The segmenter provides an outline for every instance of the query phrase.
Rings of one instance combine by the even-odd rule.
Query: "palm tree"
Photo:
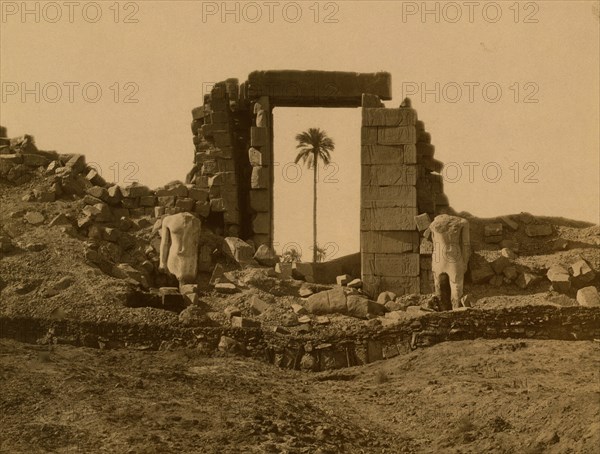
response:
[[[333,140],[327,136],[326,132],[318,128],[309,128],[308,131],[297,134],[295,138],[298,143],[296,147],[299,150],[295,160],[296,165],[300,160],[310,169],[312,168],[314,172],[313,201],[313,262],[316,263],[318,256],[317,233],[317,171],[319,159],[326,165],[329,165],[331,161],[331,153],[335,147]]]

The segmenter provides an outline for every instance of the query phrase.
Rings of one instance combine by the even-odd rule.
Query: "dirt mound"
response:
[[[0,339],[2,357],[0,411],[3,430],[0,451],[13,453],[64,452],[147,452],[262,453],[266,452],[319,453],[479,453],[483,452],[564,453],[595,454],[600,443],[598,394],[599,344],[592,342],[484,340],[447,343],[367,366],[311,375],[277,369],[256,361],[227,358],[209,359],[187,349],[173,352],[103,351],[62,346],[50,350]]]

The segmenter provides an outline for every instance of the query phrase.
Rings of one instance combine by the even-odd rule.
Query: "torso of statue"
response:
[[[201,226],[201,221],[193,215],[189,213],[180,213],[163,218],[162,226],[161,252],[161,265],[166,267],[168,271],[176,276],[180,282],[191,282],[195,281],[197,271],[198,249]],[[168,249],[162,246],[164,241],[169,241]],[[163,252],[167,250],[167,258],[163,257]]]

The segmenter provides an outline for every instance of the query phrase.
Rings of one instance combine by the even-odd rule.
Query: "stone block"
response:
[[[400,296],[410,294],[419,294],[420,290],[420,277],[394,277],[382,276],[362,275],[363,287],[363,292],[369,295],[374,296],[384,291],[390,291]]]
[[[260,127],[253,126],[251,129],[251,147],[265,147],[269,145],[270,141],[269,132],[269,128],[264,127]]]
[[[269,168],[265,167],[252,167],[251,186],[252,189],[265,189],[270,187],[270,175]]]
[[[378,137],[377,128],[375,127],[361,127],[361,145],[376,145]]]
[[[318,315],[323,315],[336,313],[343,314],[347,313],[346,295],[341,287],[330,290],[320,292],[312,295],[307,298],[306,308],[310,313]]]
[[[210,202],[207,201],[203,202],[197,201],[194,208],[194,212],[200,216],[205,217],[207,217],[210,213],[210,211],[211,207]]]
[[[203,105],[192,109],[192,116],[193,120],[198,120],[203,119],[208,115],[209,115],[210,111],[208,108]]]
[[[224,212],[225,210],[225,203],[223,199],[221,198],[214,198],[210,200],[210,211],[213,212]]]
[[[494,272],[499,275],[503,273],[504,269],[510,266],[511,264],[511,260],[506,257],[502,256],[499,257],[492,261],[490,265]]]
[[[361,186],[361,198],[363,205],[368,206],[367,202],[376,201],[392,201],[396,202],[395,206],[417,207],[417,189],[413,186]]]
[[[108,196],[108,200],[106,201],[110,204],[115,205],[119,203],[122,198],[122,194],[119,186],[117,185],[112,185],[114,186],[110,186],[107,190]]]
[[[414,126],[417,119],[417,114],[415,109],[402,109],[378,107],[380,108],[363,108],[362,113],[362,126]]]
[[[473,257],[472,258],[469,263],[469,268],[471,277],[471,281],[475,284],[483,284],[488,282],[495,274],[489,263],[485,259],[481,257],[477,258]]]
[[[186,185],[179,183],[181,184],[176,184],[161,188],[156,189],[156,195],[159,197],[165,197],[169,196],[178,197],[188,197],[188,189]]]
[[[410,207],[363,207],[361,210],[361,230],[366,231],[372,230],[375,231],[409,231],[415,229],[415,224],[414,217],[417,213],[417,209]]]
[[[189,189],[188,187],[188,197],[196,201],[204,202],[208,200],[208,196],[209,192],[207,189],[194,187],[190,187]]]
[[[260,212],[269,212],[271,209],[271,198],[269,190],[250,190],[250,205],[253,210]]]
[[[347,312],[349,316],[365,319],[379,316],[383,316],[386,311],[385,306],[372,301],[365,297],[360,295],[349,295],[346,300],[347,308]]]
[[[361,168],[362,175],[361,182],[362,185],[373,186],[378,186],[409,185],[414,186],[417,182],[417,170],[415,166],[411,165],[363,165]]]
[[[260,328],[261,324],[260,322],[255,320],[243,317],[232,316],[231,319],[231,326],[237,328]]]
[[[250,147],[248,151],[248,156],[250,164],[253,167],[262,167],[263,165],[262,153],[254,147]],[[267,164],[266,161],[265,164]]]
[[[86,192],[89,195],[98,199],[102,201],[108,202],[109,200],[108,192],[106,188],[98,186],[94,186],[92,187],[87,189]]]
[[[153,214],[155,218],[159,218],[163,216],[165,213],[165,207],[159,206],[155,207],[154,208]]]
[[[548,279],[552,284],[554,290],[561,293],[565,293],[569,291],[571,287],[571,277],[569,273],[566,269],[558,265],[556,265],[549,268],[546,275]]]
[[[77,174],[83,172],[86,166],[85,156],[80,154],[72,154],[65,164],[65,167],[69,168],[73,174]]]
[[[270,304],[259,297],[255,295],[251,297],[250,302],[250,308],[253,313],[258,314],[256,315],[261,314],[265,312],[270,308]]]
[[[547,224],[530,224],[525,227],[525,232],[527,236],[532,237],[536,237],[552,235],[553,229],[551,225]]]
[[[393,254],[409,252],[418,252],[419,248],[419,236],[417,232],[413,231],[366,231],[361,233],[361,251],[364,253],[386,253]]]
[[[383,104],[378,96],[370,94],[363,93],[362,96],[361,102],[361,106],[364,108],[372,108],[383,107]]]
[[[572,276],[572,283],[576,288],[580,288],[585,286],[594,280],[596,274],[590,266],[585,260],[581,259],[569,266],[569,271]]]
[[[509,216],[502,216],[500,219],[513,231],[514,231],[518,230],[519,224],[515,221]]]
[[[492,224],[488,224],[484,226],[484,236],[487,237],[491,237],[500,235],[500,237],[503,233],[503,228],[501,223],[494,223]]]
[[[192,211],[194,208],[195,204],[195,200],[190,198],[186,198],[178,197],[176,201],[175,206],[182,209],[184,211]]]
[[[234,186],[237,184],[236,179],[235,172],[219,172],[213,176],[208,179],[208,187],[219,186]]]
[[[433,158],[424,157],[419,160],[419,162],[423,167],[429,171],[434,172],[441,173],[443,169],[444,165],[442,162]]]
[[[125,197],[121,199],[121,204],[124,208],[133,209],[137,208],[139,205],[139,198],[135,198]]]
[[[416,146],[415,146],[417,158],[419,159],[419,161],[423,158],[433,158],[433,157],[435,153],[435,147],[429,143],[417,142]]]
[[[94,185],[99,186],[103,186],[107,183],[106,182],[98,172],[94,169],[90,169],[87,173],[86,175],[86,179],[92,183]]]
[[[268,96],[273,105],[281,106],[312,107],[360,107],[364,94],[376,95],[385,101],[391,99],[391,77],[389,73],[382,72],[374,73],[364,73],[329,71],[272,70],[267,71],[254,71],[248,76],[247,97],[253,99],[263,96]]]
[[[364,165],[391,165],[416,164],[417,160],[416,161],[415,145],[410,145],[388,146],[382,145],[361,145],[361,163]]]
[[[227,131],[215,131],[213,135],[215,144],[218,148],[227,147],[231,147],[232,145],[231,134]]]
[[[530,273],[526,272],[520,274],[519,275],[516,282],[517,286],[518,286],[523,289],[529,288],[537,283],[542,279],[540,277]]]
[[[263,266],[267,266],[271,267],[278,263],[279,263],[279,257],[276,253],[274,249],[265,244],[261,244],[257,249],[254,255],[254,260]]]
[[[255,263],[253,257],[255,252],[253,247],[241,239],[234,237],[228,237],[224,239],[222,248],[223,252],[237,263],[241,265],[253,264]]]
[[[347,274],[343,274],[336,277],[336,281],[337,285],[343,286],[347,285],[350,280],[351,280],[351,276]]]
[[[362,274],[375,276],[398,277],[414,277],[419,276],[419,253],[391,254],[362,253]]]
[[[378,127],[377,143],[383,145],[391,145],[416,144],[416,130],[414,126],[401,126],[399,127]]]
[[[252,222],[253,232],[256,234],[269,234],[271,231],[271,220],[270,213],[257,213]]]
[[[596,287],[592,286],[588,286],[580,289],[577,292],[576,298],[579,305],[589,307],[600,307],[600,296]]]
[[[156,197],[152,195],[148,195],[150,196],[146,196],[140,197],[139,202],[140,206],[145,207],[154,207],[156,204]]]
[[[415,223],[417,228],[420,232],[424,232],[427,228],[428,229],[431,223],[431,219],[427,213],[424,213],[419,215],[415,216]]]
[[[139,185],[135,183],[122,188],[121,187],[121,192],[123,197],[130,198],[139,198],[139,197],[151,195],[151,191],[147,186]]]
[[[166,207],[174,207],[176,198],[173,196],[159,196],[158,198],[158,202],[159,206]]]

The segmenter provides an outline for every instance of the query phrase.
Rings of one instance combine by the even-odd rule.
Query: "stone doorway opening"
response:
[[[331,163],[326,166],[320,161],[317,174],[317,243],[324,253],[321,261],[328,261],[360,251],[360,139],[361,110],[356,108],[275,107],[273,111],[274,144],[273,149],[273,234],[273,246],[280,255],[293,248],[300,252],[302,261],[312,262],[313,254],[313,201],[314,179],[313,170],[301,161],[296,164],[295,159],[298,153],[296,135],[311,128],[320,128],[335,142],[335,148],[331,153]]]

